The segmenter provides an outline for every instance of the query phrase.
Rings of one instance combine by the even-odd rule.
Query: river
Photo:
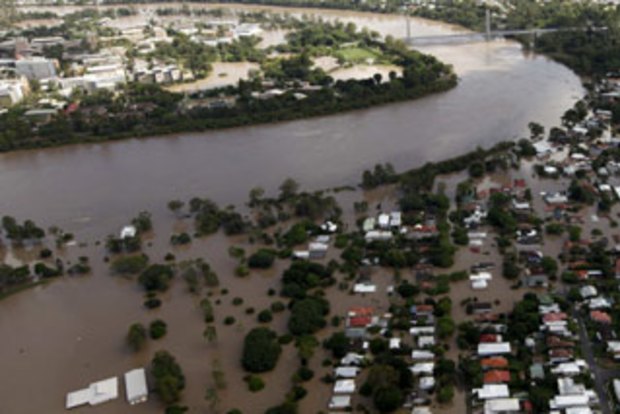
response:
[[[279,268],[243,279],[230,277],[235,263],[227,254],[227,240],[221,235],[193,243],[190,248],[173,250],[178,258],[207,257],[230,292],[217,308],[219,346],[207,346],[201,336],[204,325],[195,305],[179,282],[165,295],[162,310],[146,313],[141,306],[142,294],[133,281],[110,277],[102,256],[102,247],[93,245],[144,209],[152,211],[158,236],[145,251],[157,261],[170,249],[167,237],[187,225],[172,220],[164,205],[171,199],[205,195],[223,204],[244,202],[250,188],[260,185],[273,192],[286,177],[294,177],[308,190],[357,183],[363,170],[379,162],[392,162],[399,171],[524,134],[530,120],[549,126],[557,124],[561,115],[583,92],[579,79],[568,69],[543,57],[524,54],[518,44],[504,40],[487,43],[426,47],[422,49],[453,65],[462,82],[454,90],[418,100],[321,118],[196,134],[189,134],[5,154],[0,156],[0,212],[47,225],[56,224],[77,234],[78,240],[90,243],[86,248],[69,248],[65,255],[73,261],[80,255],[91,256],[94,274],[83,279],[68,278],[11,297],[0,303],[0,364],[4,371],[0,383],[3,411],[9,414],[64,413],[64,393],[148,362],[149,354],[132,355],[123,345],[123,336],[131,322],[162,318],[170,325],[168,337],[149,345],[148,353],[165,347],[177,356],[189,380],[184,399],[194,413],[213,412],[203,400],[215,358],[227,374],[228,390],[221,394],[225,410],[238,406],[246,413],[260,412],[281,400],[296,358],[293,346],[287,346],[276,371],[266,376],[268,389],[255,395],[246,392],[238,362],[243,332],[254,323],[255,316],[244,315],[246,306],[264,309],[275,299],[264,295],[269,287],[277,288]],[[303,10],[332,19],[339,18],[401,38],[407,29],[402,17],[348,12]],[[324,409],[329,393],[318,379],[330,369],[317,367],[317,376],[307,388],[313,391],[303,401],[302,413]],[[412,19],[412,34],[450,33],[459,29],[441,24]],[[367,299],[331,292],[335,315],[345,313],[346,306],[367,304]],[[77,409],[77,413],[129,413],[121,391],[119,401],[94,408]],[[131,412],[144,414],[163,411],[154,398],[149,403],[131,408]],[[234,315],[241,325],[226,328],[220,323],[226,315]],[[277,315],[272,326],[282,333],[286,322],[283,315]],[[233,296],[244,297],[244,307],[233,307],[230,303]],[[379,295],[374,307],[385,309],[385,295]]]
[[[448,92],[417,100],[321,118],[195,134],[189,133],[159,138],[133,139],[109,143],[20,152],[0,155],[0,212],[48,224],[56,224],[69,230],[95,236],[119,226],[139,209],[156,211],[170,199],[196,195],[207,196],[221,203],[239,203],[245,200],[249,189],[259,185],[273,191],[287,176],[296,179],[307,189],[357,183],[364,169],[380,162],[392,162],[399,171],[432,160],[440,160],[480,146],[489,146],[498,141],[517,137],[526,132],[528,122],[536,121],[548,126],[557,124],[561,115],[583,92],[579,78],[566,68],[544,57],[524,54],[517,42],[497,41],[489,43],[425,47],[421,49],[453,65],[461,80],[458,87]],[[352,22],[397,37],[405,36],[406,26],[403,17],[338,11],[302,11]],[[448,25],[412,19],[412,35],[451,33],[458,29]],[[285,9],[290,12],[302,13],[296,9]]]

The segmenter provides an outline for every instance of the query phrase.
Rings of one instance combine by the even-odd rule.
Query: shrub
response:
[[[272,321],[273,319],[272,312],[269,310],[265,309],[260,312],[259,313],[257,318],[259,322],[264,323],[268,323]]]
[[[249,375],[244,378],[244,380],[248,386],[249,391],[253,392],[257,392],[262,390],[263,388],[264,390],[265,385],[264,381],[259,377],[255,375]]]

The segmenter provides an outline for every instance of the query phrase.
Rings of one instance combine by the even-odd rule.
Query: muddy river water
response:
[[[134,281],[108,276],[108,266],[102,260],[102,247],[93,245],[145,208],[153,213],[156,229],[153,244],[145,250],[157,261],[169,250],[168,235],[188,224],[175,222],[165,207],[169,199],[204,195],[224,204],[244,202],[250,188],[259,185],[273,192],[285,177],[293,177],[308,189],[358,183],[362,170],[379,162],[392,162],[398,171],[524,134],[530,120],[550,126],[557,123],[561,115],[583,92],[579,79],[570,70],[541,56],[525,55],[518,44],[506,41],[427,47],[420,49],[452,64],[461,80],[454,90],[419,100],[327,117],[197,134],[187,134],[0,155],[0,213],[33,219],[43,225],[56,224],[77,234],[79,240],[90,244],[85,248],[71,247],[63,254],[74,262],[79,255],[90,255],[95,272],[86,278],[67,278],[0,301],[0,353],[2,414],[64,413],[64,393],[147,363],[153,351],[163,348],[170,350],[180,361],[189,380],[184,400],[193,413],[223,412],[237,406],[245,413],[259,413],[279,401],[290,384],[290,368],[297,357],[291,345],[287,346],[276,371],[265,376],[267,388],[259,394],[249,394],[243,381],[238,360],[243,334],[256,318],[243,312],[249,306],[264,310],[274,299],[264,294],[271,287],[277,288],[280,268],[244,279],[232,277],[234,262],[226,252],[228,240],[218,235],[174,251],[178,258],[204,257],[211,262],[230,294],[221,297],[222,304],[216,306],[218,343],[210,346],[202,337],[203,326],[196,302],[179,282],[165,295],[162,309],[148,314],[141,306],[142,294]],[[302,10],[307,13],[342,19],[397,37],[405,36],[406,26],[402,17],[336,11]],[[149,344],[148,351],[134,356],[122,341],[128,326],[135,321],[147,323],[156,318],[167,320],[170,329],[166,338]],[[303,414],[324,409],[329,393],[317,380],[329,370],[319,367],[322,356],[315,357],[317,376],[306,388],[313,390],[301,405]],[[120,400],[103,406],[79,408],[76,413],[147,413],[162,412],[156,400],[129,408],[120,395]],[[215,362],[227,373],[228,390],[220,392],[220,411],[215,411],[204,398]],[[333,292],[333,314],[343,314],[346,306],[367,304],[369,299]],[[412,20],[412,34],[450,33],[459,29],[431,22]],[[282,332],[286,326],[284,315],[277,315],[271,326]],[[220,321],[229,314],[237,317],[237,325],[226,328]],[[386,310],[384,295],[376,295],[374,306]],[[237,295],[245,300],[244,306],[234,307],[229,303]]]

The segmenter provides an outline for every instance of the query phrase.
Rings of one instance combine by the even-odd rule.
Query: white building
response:
[[[39,57],[33,57],[31,58],[17,60],[15,63],[17,73],[25,77],[30,80],[40,80],[54,78],[57,76],[55,61]]]
[[[69,409],[88,404],[92,406],[104,403],[118,398],[118,377],[114,377],[108,379],[93,383],[87,388],[71,392],[66,396],[66,408]]]
[[[129,404],[133,405],[147,401],[148,397],[148,392],[146,380],[145,371],[143,368],[139,368],[130,371],[124,374],[126,394],[127,400]]]

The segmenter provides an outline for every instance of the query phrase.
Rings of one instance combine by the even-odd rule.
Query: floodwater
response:
[[[155,210],[172,198],[186,198],[194,195],[207,196],[224,204],[244,201],[250,188],[260,185],[272,192],[287,176],[295,178],[306,188],[315,189],[357,183],[363,170],[379,162],[392,162],[399,171],[433,160],[440,160],[480,146],[489,146],[498,141],[517,137],[526,131],[528,122],[536,121],[548,126],[557,124],[562,113],[582,96],[583,90],[578,77],[568,69],[542,56],[525,55],[517,43],[505,41],[487,43],[426,47],[422,49],[453,65],[462,82],[454,90],[417,100],[314,119],[193,134],[189,133],[157,138],[127,140],[105,144],[81,145],[38,151],[27,151],[0,155],[0,211],[46,224],[56,224],[65,229],[95,236],[121,225],[139,209]],[[297,14],[310,13],[329,19],[342,19],[397,37],[406,35],[406,23],[404,17],[324,10],[275,9]],[[453,33],[456,29],[447,25],[412,18],[412,34]],[[263,9],[248,6],[245,10]]]
[[[222,87],[234,85],[237,85],[240,79],[248,79],[250,71],[261,69],[258,64],[249,62],[217,62],[212,64],[212,72],[204,79],[198,80],[193,82],[174,85],[166,88],[174,92],[191,92]]]
[[[505,41],[488,43],[426,47],[422,50],[453,64],[462,81],[454,90],[424,99],[327,117],[199,134],[190,134],[6,154],[0,157],[0,212],[46,225],[56,224],[77,234],[78,241],[88,243],[88,247],[68,247],[62,255],[73,262],[81,255],[90,256],[94,274],[81,278],[67,278],[12,296],[0,303],[0,364],[6,374],[0,380],[3,411],[11,414],[64,413],[64,394],[93,382],[147,364],[154,350],[169,349],[178,359],[188,379],[184,402],[195,413],[225,412],[235,406],[247,413],[258,413],[279,402],[290,385],[291,368],[298,365],[295,347],[287,344],[275,371],[264,376],[268,388],[256,394],[247,392],[239,362],[243,335],[254,323],[256,315],[245,315],[247,306],[260,311],[277,299],[266,295],[268,288],[277,289],[284,262],[267,272],[256,272],[244,279],[233,277],[234,261],[227,255],[228,239],[219,235],[195,242],[188,248],[171,248],[168,243],[169,234],[190,225],[176,221],[164,206],[168,200],[193,196],[209,197],[223,204],[244,202],[249,189],[260,184],[272,193],[288,175],[311,189],[358,183],[362,170],[379,162],[392,162],[399,171],[523,134],[532,119],[548,126],[558,123],[560,115],[583,94],[579,79],[569,70],[541,56],[524,55],[517,44]],[[103,247],[94,245],[144,209],[152,211],[155,223],[152,245],[144,248],[154,262],[162,260],[166,252],[173,251],[178,259],[203,257],[211,263],[230,294],[214,296],[218,332],[218,342],[208,345],[201,335],[204,327],[197,304],[201,296],[194,299],[180,279],[163,297],[164,305],[160,310],[145,312],[142,306],[143,295],[135,281],[111,276],[103,259]],[[296,13],[311,13],[333,19],[351,20],[385,34],[402,37],[407,29],[402,17],[335,11],[285,10]],[[147,351],[134,355],[124,346],[124,334],[133,321],[147,323],[159,317],[170,326],[166,338],[150,342]],[[382,289],[372,298],[356,297],[332,289],[329,293],[336,314],[342,314],[348,305],[372,303],[380,311],[388,308],[383,291],[393,275],[378,273],[372,276]],[[302,412],[315,412],[325,408],[330,389],[318,380],[331,369],[318,366],[324,355],[319,349],[313,361],[316,376],[306,388],[313,391],[302,401]],[[122,392],[118,401],[97,407],[79,408],[75,413],[151,413],[163,410],[155,399],[129,409]],[[217,363],[226,374],[228,388],[220,392],[220,406],[212,408],[204,398],[207,387],[212,386],[211,371]],[[413,34],[453,33],[454,27],[412,19]],[[270,325],[280,333],[285,332],[286,315],[278,314]],[[224,326],[222,320],[230,314],[238,320],[234,326]],[[246,302],[237,308],[230,303],[236,295]],[[499,286],[505,284],[499,278],[493,281]]]

